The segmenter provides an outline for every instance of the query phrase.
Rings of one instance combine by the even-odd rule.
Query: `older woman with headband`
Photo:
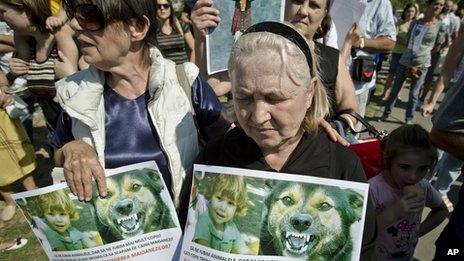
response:
[[[314,57],[306,41],[297,31],[286,25],[274,22],[262,22],[251,27],[235,42],[229,62],[229,73],[231,81],[234,107],[239,126],[230,131],[221,139],[209,143],[199,157],[198,161],[203,164],[271,171],[278,177],[279,172],[346,180],[367,182],[359,159],[350,150],[337,143],[331,142],[325,132],[321,132],[318,128],[319,123],[329,113],[329,105],[325,89],[318,79]],[[369,204],[364,231],[362,259],[368,259],[373,249],[375,238],[375,217],[373,206]],[[330,250],[332,256],[337,256],[338,246]]]
[[[90,200],[92,191],[92,178],[96,179],[101,197],[106,195],[106,186],[103,168],[113,168],[140,162],[155,160],[166,183],[176,203],[184,179],[199,151],[197,133],[201,133],[205,139],[224,133],[230,124],[220,120],[221,106],[213,91],[198,75],[198,69],[192,63],[186,63],[177,68],[174,62],[163,58],[159,50],[154,46],[157,30],[155,0],[140,0],[136,1],[120,0],[105,1],[101,0],[66,0],[66,9],[71,19],[71,26],[76,30],[84,60],[90,64],[89,68],[58,82],[58,99],[65,112],[60,119],[54,141],[56,165],[64,166],[67,181],[75,194],[82,200]],[[184,71],[185,79],[178,78],[179,69]],[[185,88],[181,83],[187,81],[189,85]],[[195,114],[198,131],[192,115]],[[185,94],[191,91],[191,97]]]

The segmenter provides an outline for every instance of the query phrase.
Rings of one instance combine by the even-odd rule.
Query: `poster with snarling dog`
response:
[[[299,175],[201,165],[195,165],[194,170],[189,209],[181,253],[181,260],[295,260],[359,260],[361,247],[368,193],[368,184],[339,180],[321,178]]]
[[[109,170],[105,170],[107,189],[107,195],[103,197],[99,196],[96,184],[94,181],[92,199],[88,202],[80,201],[71,191],[65,182],[32,191],[15,194],[13,196],[29,222],[33,231],[41,243],[50,260],[172,260],[182,234],[174,206],[166,186],[155,162],[146,162]]]

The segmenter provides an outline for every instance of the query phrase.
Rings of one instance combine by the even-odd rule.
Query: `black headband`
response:
[[[267,32],[275,34],[283,37],[287,39],[293,43],[298,46],[298,48],[302,51],[306,58],[309,68],[311,76],[315,76],[313,69],[313,61],[310,49],[308,44],[301,34],[291,27],[285,24],[277,22],[267,21],[265,22],[258,23],[249,27],[243,34],[244,35],[249,33],[262,32]]]

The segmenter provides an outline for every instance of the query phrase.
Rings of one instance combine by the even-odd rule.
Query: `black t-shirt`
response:
[[[280,172],[286,173],[304,175],[368,183],[361,164],[356,155],[347,148],[330,141],[324,132],[319,132],[315,134],[305,133],[290,158]],[[240,128],[235,128],[227,133],[223,138],[210,142],[200,154],[196,162],[201,164],[269,171],[277,172],[268,165],[265,160],[260,149],[254,141],[249,137]],[[362,260],[370,260],[374,247],[376,236],[377,238],[374,205],[369,197],[368,209],[365,220],[365,224],[361,257]]]
[[[338,75],[339,55],[339,51],[336,49],[322,44],[314,41],[315,45],[315,49],[317,54],[319,58],[320,76],[321,80],[327,91],[328,96],[332,106],[335,100],[335,90],[336,80]]]

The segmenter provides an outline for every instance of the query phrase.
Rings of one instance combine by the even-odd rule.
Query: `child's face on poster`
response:
[[[215,192],[211,198],[211,204],[210,213],[212,220],[216,225],[220,225],[225,223],[233,219],[234,216],[237,208],[236,202],[228,198],[221,195],[221,193]]]
[[[50,211],[46,213],[45,214],[45,218],[49,226],[54,230],[61,234],[66,234],[67,231],[70,226],[70,217],[69,217],[68,213],[60,211]]]

